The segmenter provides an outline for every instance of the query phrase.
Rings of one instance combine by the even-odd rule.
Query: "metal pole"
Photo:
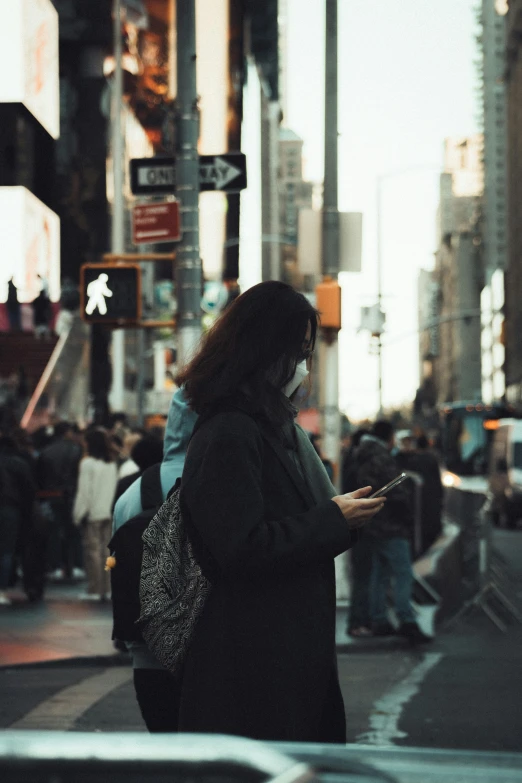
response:
[[[145,333],[144,329],[140,328],[137,331],[137,360],[138,364],[137,373],[137,422],[139,427],[143,427],[145,416]]]
[[[199,249],[199,161],[197,148],[199,129],[196,77],[196,23],[195,0],[176,0],[177,41],[177,101],[179,114],[178,119],[178,147],[176,157],[176,193],[181,201],[183,237],[177,248],[176,280],[178,307],[178,365],[183,366],[194,352],[201,335],[201,311],[200,307],[202,271]]]
[[[324,193],[322,223],[322,271],[324,276],[337,279],[339,268],[339,225],[338,202],[338,101],[337,24],[337,0],[326,0],[325,83],[325,154]],[[320,340],[319,353],[320,379],[320,401],[322,412],[322,435],[324,455],[338,468],[340,452],[340,418],[338,404],[338,345],[337,332],[331,330],[324,330]],[[336,468],[335,478],[337,484],[339,477],[339,470]]]
[[[123,94],[122,43],[121,27],[122,17],[121,0],[113,0],[113,49],[115,64],[112,87],[111,124],[111,144],[113,167],[113,189],[114,187],[111,233],[111,249],[113,253],[123,253],[124,246],[123,142],[121,117]],[[112,336],[112,386],[110,394],[110,402],[112,410],[124,410],[125,346],[125,334],[123,329],[115,329]]]
[[[377,183],[377,278],[377,296],[379,315],[382,308],[382,228],[381,222],[382,214],[381,206],[382,194],[381,190],[382,178],[378,176]],[[377,347],[378,365],[378,415],[382,417],[383,411],[383,393],[382,388],[383,382],[382,341],[382,334],[379,330]]]

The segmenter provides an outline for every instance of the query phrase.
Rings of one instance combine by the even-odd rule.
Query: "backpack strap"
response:
[[[143,510],[154,508],[160,506],[163,502],[163,493],[161,481],[161,463],[158,463],[145,470],[141,478],[140,490],[141,500],[141,505]]]

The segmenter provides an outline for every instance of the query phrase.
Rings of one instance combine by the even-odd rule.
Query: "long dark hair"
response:
[[[250,403],[274,425],[283,424],[292,409],[282,390],[294,375],[297,364],[310,356],[315,344],[319,314],[305,297],[287,284],[275,281],[268,281],[254,286],[238,297],[222,315],[207,334],[198,353],[177,377],[177,383],[184,386],[185,395],[192,409],[200,415],[209,412],[220,402],[242,392],[247,392]],[[310,339],[306,342],[307,329],[310,325]]]
[[[85,441],[88,455],[96,459],[109,463],[113,461],[110,448],[109,440],[106,431],[100,428],[94,428],[89,430],[85,434]]]

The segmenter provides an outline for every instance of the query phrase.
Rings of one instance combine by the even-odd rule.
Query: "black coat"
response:
[[[420,475],[423,480],[421,495],[421,551],[425,552],[442,533],[442,513],[444,494],[439,465],[435,455],[428,451],[419,451],[417,452],[401,452],[397,455],[396,460],[401,470],[411,471]]]
[[[345,742],[344,715],[336,668],[335,631],[336,607],[334,557],[349,548],[355,540],[337,505],[330,500],[316,506],[306,485],[280,441],[256,420],[239,409],[220,413],[201,425],[191,441],[182,478],[181,509],[198,559],[213,587],[197,627],[184,670],[179,731],[227,733],[268,740]]]
[[[385,539],[398,537],[408,539],[412,538],[414,522],[412,491],[406,486],[411,482],[403,482],[388,493],[386,503],[365,528],[365,533],[377,539]],[[400,472],[400,468],[387,447],[383,442],[372,436],[363,436],[360,444],[354,453],[357,486],[361,487],[369,485],[376,491],[396,477]]]

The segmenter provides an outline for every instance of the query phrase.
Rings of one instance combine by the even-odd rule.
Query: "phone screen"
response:
[[[386,494],[408,478],[407,474],[403,472],[400,474],[390,482],[382,487],[378,490],[370,495],[369,498],[374,498],[386,495]]]

